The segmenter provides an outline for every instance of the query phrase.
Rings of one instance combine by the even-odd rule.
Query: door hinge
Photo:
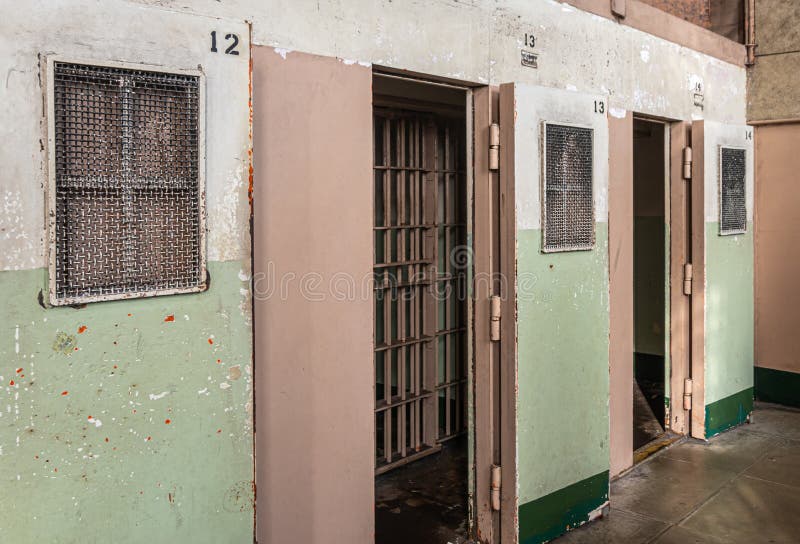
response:
[[[493,511],[499,511],[501,503],[500,499],[501,497],[501,479],[502,475],[501,470],[501,466],[497,465],[492,465],[491,470],[491,485],[490,489],[491,493],[491,506]]]
[[[501,319],[501,298],[498,296],[490,296],[490,340],[494,342],[500,341],[501,337],[500,321]]]
[[[683,407],[687,411],[692,409],[692,392],[693,382],[691,378],[686,378],[684,381]]]
[[[684,266],[683,287],[683,291],[684,295],[688,296],[692,295],[692,263],[685,263]]]
[[[691,180],[692,176],[692,166],[693,162],[692,155],[692,148],[688,146],[683,148],[683,178],[686,180]]]
[[[499,158],[500,136],[500,128],[498,123],[492,123],[489,128],[489,170],[499,170]]]

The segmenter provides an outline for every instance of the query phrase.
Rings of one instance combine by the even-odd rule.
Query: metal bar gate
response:
[[[374,221],[375,337],[375,383],[376,473],[380,474],[439,450],[442,442],[458,435],[466,429],[467,346],[466,335],[467,268],[470,260],[466,242],[465,151],[465,128],[456,120],[434,115],[376,107],[374,122],[374,147],[375,217]]]

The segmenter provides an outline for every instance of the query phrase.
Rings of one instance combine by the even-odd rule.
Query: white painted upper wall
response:
[[[609,94],[612,106],[647,114],[677,119],[705,118],[730,123],[745,123],[745,69],[553,0],[223,0],[194,0],[191,5],[179,0],[127,0],[132,2],[252,21],[253,43],[360,61],[478,83],[500,84],[514,81],[592,93]],[[528,48],[540,56],[538,70],[521,66],[520,50]],[[696,83],[703,85],[704,109],[695,107],[693,93]],[[536,36],[535,47],[525,47],[525,34]]]
[[[521,84],[514,87],[515,99],[515,171],[516,221],[518,229],[538,229],[542,227],[543,153],[542,144],[543,123],[566,124],[592,128],[593,160],[592,188],[593,192],[594,220],[599,223],[608,223],[608,121],[605,112],[605,96],[593,95]]]
[[[45,247],[46,127],[43,117],[43,92],[40,79],[40,56],[54,55],[79,61],[112,61],[159,66],[165,69],[199,69],[206,74],[206,149],[207,255],[209,261],[250,259],[248,186],[249,182],[249,26],[245,23],[156,9],[120,1],[97,2],[86,0],[13,2],[0,0],[0,120],[0,139],[0,247],[0,270],[34,269],[46,266]],[[238,56],[209,51],[209,37],[212,30],[237,33],[240,39]]]
[[[720,222],[720,186],[719,167],[720,147],[731,147],[742,148],[746,150],[745,164],[746,168],[745,186],[746,218],[748,222],[753,222],[754,206],[754,146],[753,141],[754,131],[753,126],[725,124],[709,121],[705,121],[704,126],[704,146],[706,157],[704,164],[704,211],[706,222]]]
[[[249,252],[248,157],[247,22],[251,22],[253,43],[431,74],[479,84],[517,82],[608,96],[611,115],[627,110],[672,119],[705,119],[743,125],[746,113],[744,69],[552,0],[198,0],[103,0],[42,0],[23,3],[0,0],[0,74],[4,75],[0,105],[4,146],[0,147],[0,270],[44,267],[44,154],[40,147],[41,92],[38,79],[38,54],[45,53],[196,68],[199,63],[207,73],[208,121],[207,125],[208,255],[210,260],[240,259]],[[236,32],[241,40],[239,58],[209,52],[211,29],[221,33]],[[538,69],[521,66],[520,51],[526,49],[538,54]],[[704,96],[704,110],[694,105],[694,88],[700,82]],[[525,47],[525,33],[535,36],[535,47]]]

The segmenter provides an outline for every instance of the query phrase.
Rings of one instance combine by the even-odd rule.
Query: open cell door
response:
[[[753,406],[754,324],[753,273],[753,221],[754,187],[753,128],[745,125],[732,125],[706,121],[692,123],[691,138],[693,163],[691,180],[692,220],[691,267],[691,356],[691,436],[705,440],[748,419]]]
[[[345,64],[338,59],[261,47],[252,48],[254,92],[254,152],[259,162],[254,171],[253,218],[253,290],[255,360],[256,482],[257,486],[256,541],[262,544],[328,542],[344,543],[372,541],[374,532],[374,472],[373,375],[370,370],[373,353],[373,294],[360,282],[371,275],[373,263],[373,236],[372,69],[358,64]]]
[[[607,202],[608,180],[608,126],[606,97],[513,83],[500,86],[500,187],[501,269],[504,273],[501,390],[501,443],[503,455],[502,542],[544,542],[600,515],[608,501],[609,463],[609,304]]]

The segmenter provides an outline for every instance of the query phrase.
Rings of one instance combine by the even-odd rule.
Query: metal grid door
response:
[[[466,245],[465,151],[464,128],[457,120],[404,111],[376,108],[374,124],[375,265],[375,383],[376,473],[382,473],[439,450],[442,442],[460,434],[466,429],[466,275],[469,257]]]

